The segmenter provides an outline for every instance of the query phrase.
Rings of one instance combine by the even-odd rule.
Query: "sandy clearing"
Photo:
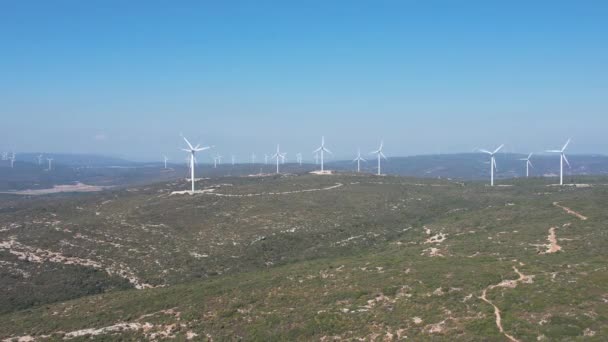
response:
[[[558,241],[555,233],[556,227],[551,227],[549,230],[549,234],[547,238],[550,244],[546,245],[547,249],[546,251],[542,252],[539,253],[541,254],[548,254],[555,253],[561,250],[563,248],[562,247],[558,245]]]
[[[447,234],[441,233],[439,233],[429,238],[424,242],[425,244],[434,243],[440,243],[446,240]]]
[[[298,190],[279,192],[265,192],[261,193],[239,194],[226,194],[216,193],[214,188],[212,189],[198,190],[193,193],[192,191],[174,191],[169,195],[191,194],[204,194],[213,195],[221,197],[236,197],[240,198],[247,197],[259,196],[272,195],[286,195],[300,193],[320,191],[326,191],[335,189],[343,186],[343,183],[336,183],[335,185],[322,188],[314,188],[310,189]]]
[[[74,257],[69,257],[62,254],[61,253],[25,245],[18,242],[15,237],[10,237],[9,240],[0,241],[0,249],[6,249],[11,254],[15,255],[18,259],[38,263],[50,262],[68,265],[76,265],[104,270],[108,275],[116,275],[127,280],[137,289],[151,288],[155,286],[142,282],[127,266],[117,263],[115,263],[110,266],[105,266],[100,262],[89,259]]]
[[[553,202],[553,205],[562,209],[567,213],[576,217],[580,219],[581,220],[586,220],[589,218],[567,207],[560,205],[559,202]]]
[[[516,288],[519,283],[532,283],[534,276],[529,276],[525,275],[518,270],[514,265],[513,270],[518,274],[519,278],[514,280],[504,280],[497,284],[488,286],[482,291],[482,295],[478,298],[491,305],[494,309],[495,318],[496,324],[500,332],[512,342],[519,342],[519,340],[505,332],[502,323],[502,318],[500,309],[493,303],[487,299],[487,291],[496,288],[500,287],[507,288]]]

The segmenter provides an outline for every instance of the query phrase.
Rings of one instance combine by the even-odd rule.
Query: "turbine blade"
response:
[[[185,141],[190,148],[190,149],[194,149],[194,148],[190,142],[188,141],[186,137],[182,136]]]
[[[572,139],[568,139],[567,141],[561,150],[562,153],[565,149],[566,149],[569,144],[571,140]]]
[[[315,153],[317,153],[322,150],[320,149],[323,149],[323,146],[320,147],[312,152]]]
[[[544,152],[555,153],[560,153],[563,151],[559,150],[547,150]]]
[[[565,154],[562,154],[562,156],[564,160],[570,169],[570,167],[571,167],[569,162]]]
[[[534,168],[532,163],[528,160],[527,162],[530,167]]]
[[[527,159],[529,160],[533,154],[532,152],[528,155]]]
[[[328,153],[333,154],[329,149],[325,148],[323,148],[324,151]]]
[[[489,151],[484,149],[478,149],[479,152],[486,153],[491,155],[493,153]]]
[[[496,147],[496,151],[495,149],[493,153],[494,154],[496,153],[504,147],[504,144],[502,144],[497,148]]]

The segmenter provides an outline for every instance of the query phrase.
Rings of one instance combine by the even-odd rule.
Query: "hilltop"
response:
[[[200,187],[208,190],[205,194],[171,195],[172,191],[188,189],[183,180],[76,195],[62,194],[31,199],[4,197],[0,203],[1,323],[0,338],[31,335],[50,339],[92,336],[103,340],[119,335],[128,340],[172,337],[222,340],[228,338],[267,340],[321,339],[416,340],[514,340],[587,338],[602,340],[608,336],[608,293],[604,284],[608,281],[605,228],[608,187],[606,178],[577,178],[578,187],[554,187],[548,179],[511,180],[494,189],[479,183],[400,177],[338,174],[329,176],[291,175],[264,177],[224,177],[198,181]]]

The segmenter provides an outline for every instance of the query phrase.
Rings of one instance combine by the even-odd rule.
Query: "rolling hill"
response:
[[[6,195],[0,198],[0,309],[0,337],[8,340],[29,337],[37,339],[161,339],[330,340],[540,340],[605,339],[608,334],[608,292],[605,285],[608,280],[605,230],[608,177],[575,177],[577,186],[555,187],[547,178],[505,180],[494,189],[479,183],[431,179],[341,174],[326,176],[295,174],[264,177],[221,177],[198,181],[205,193],[193,195],[171,194],[188,186],[181,180],[115,189],[93,194],[65,194],[27,198]]]

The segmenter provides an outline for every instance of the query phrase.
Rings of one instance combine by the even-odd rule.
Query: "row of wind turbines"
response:
[[[561,149],[546,150],[545,152],[554,153],[560,153],[560,185],[563,185],[563,165],[565,161],[569,168],[570,164],[565,154],[566,149],[570,143],[571,139],[568,139]],[[484,149],[479,149],[479,151],[485,153],[489,154],[490,158],[490,185],[494,187],[494,172],[497,168],[495,159],[495,155],[504,147],[504,143],[497,148],[493,151],[489,151]],[[534,153],[529,153],[528,157],[519,159],[520,161],[525,161],[526,169],[526,177],[529,177],[529,168],[533,166],[530,159]]]
[[[1,160],[10,162],[10,167],[13,168],[15,163],[17,154],[14,152],[2,152],[1,155]],[[47,170],[49,171],[52,170],[52,164],[53,158],[46,158],[47,162],[48,162],[48,166]],[[42,165],[43,157],[42,153],[36,157],[38,165]]]
[[[187,148],[182,148],[182,150],[189,153],[189,166],[192,192],[195,192],[195,183],[194,172],[196,161],[196,153],[212,148],[214,146],[209,146],[201,147],[199,143],[194,147],[186,137],[182,136],[187,145]],[[325,145],[324,135],[321,139],[321,145],[314,152],[316,157],[320,155],[320,172],[325,173],[326,171],[324,167],[325,153],[333,154]],[[270,159],[276,161],[276,173],[280,174],[280,164],[285,162],[286,153],[280,151],[280,145],[277,144],[276,152],[270,156]],[[381,141],[379,148],[371,153],[377,155],[377,174],[381,176],[381,159],[387,159],[383,152],[383,141]],[[360,149],[358,149],[358,153],[356,158],[352,161],[357,162],[357,173],[361,170],[360,165],[360,161],[367,162],[361,155]],[[296,157],[297,161],[301,166],[302,162],[302,154],[297,152]],[[214,158],[214,167],[217,167],[218,160],[221,162],[221,156],[217,155]],[[167,168],[167,162],[169,159],[164,155],[164,167]],[[255,154],[252,154],[252,163],[255,163]],[[235,159],[234,156],[232,156],[232,162],[234,166]],[[267,163],[267,157],[265,161]]]

